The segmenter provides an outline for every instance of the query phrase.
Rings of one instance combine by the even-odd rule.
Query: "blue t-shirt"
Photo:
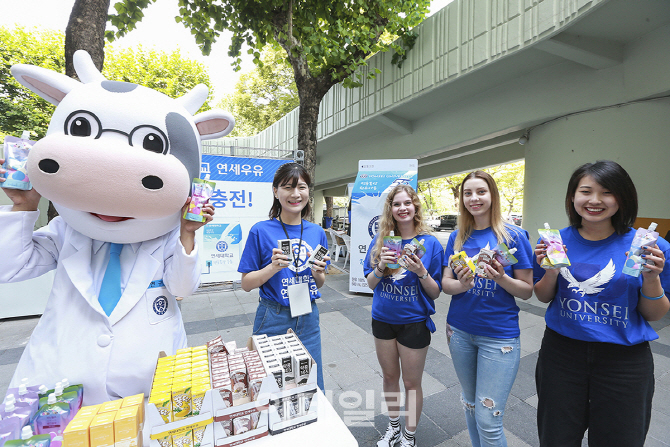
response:
[[[659,338],[646,320],[642,317],[637,308],[643,276],[633,277],[621,273],[636,230],[631,229],[624,235],[613,234],[604,240],[592,241],[584,239],[574,227],[570,226],[560,230],[564,245],[568,248],[568,257],[572,266],[561,269],[557,282],[557,291],[545,314],[545,320],[548,327],[565,336],[579,340],[593,342],[605,342],[626,345],[632,345]],[[670,291],[670,269],[665,267],[660,276],[662,286],[665,291]],[[657,243],[667,260],[670,256],[670,244],[661,237]],[[538,281],[544,276],[545,270],[534,261],[534,282]]]
[[[287,286],[308,281],[312,301],[320,297],[320,292],[315,282],[310,268],[307,264],[307,253],[313,252],[317,245],[328,246],[325,233],[321,227],[308,221],[303,220],[303,239],[300,247],[297,270],[292,261],[288,268],[281,269],[259,288],[261,298],[275,301],[285,306],[289,306]],[[276,219],[257,222],[251,229],[243,251],[238,269],[239,273],[247,273],[259,270],[270,264],[272,256],[272,248],[278,248],[278,240],[287,239],[281,223]],[[294,256],[298,253],[301,229],[301,225],[285,225],[288,234],[291,239]]]
[[[434,324],[430,318],[435,312],[434,300],[426,295],[419,278],[415,273],[401,268],[395,275],[383,277],[373,291],[372,317],[376,320],[390,324],[405,324],[425,321],[429,329],[434,332],[435,328]],[[432,235],[420,235],[415,238],[423,243],[426,251],[421,260],[430,275],[441,288],[442,258],[442,247],[438,240]],[[364,263],[364,273],[366,277],[372,272],[375,266],[371,264],[371,253],[377,239],[375,236],[368,249]],[[403,247],[412,240],[402,240]]]
[[[470,334],[495,338],[512,338],[520,336],[520,331],[518,321],[519,308],[516,303],[515,297],[497,284],[494,280],[475,276],[474,287],[465,292],[452,296],[447,318],[447,322],[451,325]],[[514,255],[518,262],[511,266],[505,267],[505,273],[510,277],[514,278],[514,270],[529,269],[533,268],[532,259],[532,253],[528,232],[516,226],[506,225],[512,237],[512,241],[506,244],[510,249],[516,248]],[[482,248],[492,249],[498,245],[498,239],[490,227],[483,230],[474,230],[461,249],[470,257],[477,255]],[[451,233],[444,254],[444,267],[448,265],[450,256],[454,254],[454,246],[458,230]]]

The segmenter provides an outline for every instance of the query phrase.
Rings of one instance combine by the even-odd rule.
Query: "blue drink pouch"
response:
[[[0,175],[5,181],[0,184],[4,188],[27,190],[33,189],[28,177],[26,169],[28,154],[35,142],[29,140],[29,133],[24,131],[22,138],[18,138],[11,136],[4,137],[4,157],[5,161],[2,166],[7,172]]]

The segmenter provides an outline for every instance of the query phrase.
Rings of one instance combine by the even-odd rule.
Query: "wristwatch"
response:
[[[419,277],[419,279],[423,279],[422,280],[427,278],[429,276],[429,272],[427,270],[425,275]]]

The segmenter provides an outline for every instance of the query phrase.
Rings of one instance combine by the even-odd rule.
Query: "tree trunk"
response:
[[[300,98],[298,132],[298,142],[297,149],[304,151],[304,166],[310,175],[313,185],[316,181],[315,175],[316,161],[317,139],[317,128],[320,102],[333,84],[324,85],[323,79],[317,78],[313,78],[308,74],[297,77],[296,74],[296,84]],[[314,220],[313,206],[314,202],[314,188],[310,188],[310,194],[309,198],[312,211],[307,218],[313,222]]]
[[[76,0],[72,9],[65,35],[65,47],[66,75],[76,78],[72,60],[75,51],[81,49],[86,50],[90,55],[96,67],[100,70],[102,70],[104,59],[104,49],[105,41],[104,36],[110,3],[110,0]]]
[[[333,216],[333,197],[325,197],[326,209],[326,217],[328,217],[332,218]]]

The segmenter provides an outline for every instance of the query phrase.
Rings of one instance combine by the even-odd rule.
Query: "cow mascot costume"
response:
[[[139,85],[105,80],[85,51],[74,53],[74,66],[81,82],[38,66],[20,65],[12,66],[12,74],[21,84],[56,106],[46,137],[36,143],[28,156],[27,170],[34,189],[23,191],[2,188],[14,205],[0,207],[0,282],[22,281],[55,269],[55,279],[45,310],[21,358],[10,386],[15,387],[26,377],[29,385],[43,384],[50,388],[63,378],[84,385],[84,404],[94,404],[143,392],[148,394],[159,351],[171,354],[188,344],[176,296],[190,296],[199,286],[201,269],[194,234],[205,223],[186,221],[181,217],[190,195],[191,180],[200,176],[201,139],[217,138],[228,134],[234,126],[233,117],[216,109],[194,115],[208,96],[207,86],[199,85],[178,100]],[[60,215],[43,228],[33,231],[38,214],[37,207],[40,196],[50,199]],[[215,209],[206,205],[206,222],[211,220]]]

